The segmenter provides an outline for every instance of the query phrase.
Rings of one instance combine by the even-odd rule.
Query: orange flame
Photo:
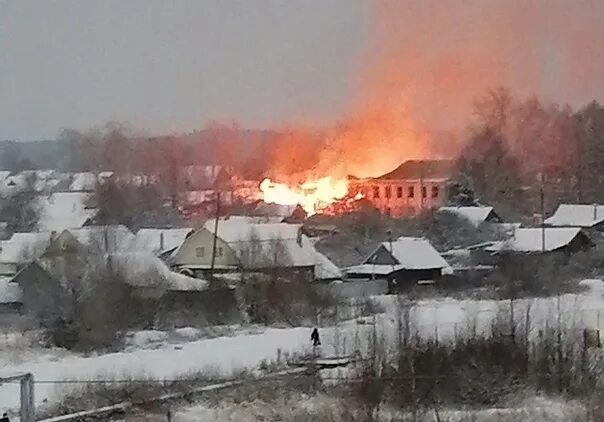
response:
[[[284,183],[276,183],[267,178],[262,181],[260,185],[260,189],[266,202],[271,202],[283,205],[301,205],[308,215],[313,215],[325,208],[336,201],[345,197],[348,193],[348,181],[345,179],[336,179],[328,176],[317,179],[308,180],[301,184],[296,186],[289,186]]]

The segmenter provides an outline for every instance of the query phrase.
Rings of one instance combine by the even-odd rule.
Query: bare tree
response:
[[[0,199],[0,220],[8,223],[7,229],[12,232],[29,232],[34,231],[39,220],[39,203],[37,202],[38,196],[36,189],[36,175],[34,171],[31,173],[22,173],[20,179],[13,187],[13,191],[8,197]]]

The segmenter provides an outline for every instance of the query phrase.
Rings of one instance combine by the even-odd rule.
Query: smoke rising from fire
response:
[[[604,70],[604,50],[601,45],[604,34],[604,3],[597,0],[484,0],[475,2],[460,0],[380,0],[375,2],[371,45],[365,63],[371,64],[365,70],[370,75],[360,74],[371,81],[363,95],[381,98],[387,97],[393,92],[404,91],[409,101],[408,111],[417,124],[431,128],[439,128],[465,125],[472,111],[473,98],[498,85],[509,87],[513,93],[522,97],[537,96],[549,102],[584,104],[600,94]]]
[[[534,95],[549,101],[577,104],[591,100],[600,86],[604,73],[604,49],[599,45],[604,36],[604,3],[597,0],[579,0],[571,2],[563,0],[486,0],[478,2],[459,0],[376,0],[371,8],[372,18],[366,50],[355,72],[358,76],[347,112],[333,128],[319,136],[303,129],[289,130],[287,138],[274,153],[274,172],[277,178],[299,173],[316,176],[376,176],[393,168],[406,159],[450,156],[455,152],[455,146],[435,135],[439,130],[464,128],[472,116],[473,98],[496,86],[507,86],[517,95],[528,97]]]
[[[309,180],[328,176],[337,179],[350,174],[362,177],[380,176],[408,159],[453,158],[458,151],[462,129],[471,122],[475,99],[494,87],[504,86],[520,97],[538,97],[546,101],[576,105],[591,101],[601,88],[604,76],[604,50],[600,44],[604,37],[604,2],[597,0],[484,0],[475,2],[463,0],[376,0],[373,4],[371,26],[365,52],[355,71],[357,76],[347,112],[333,128],[319,134],[300,129],[290,131],[273,153],[273,179],[284,182],[294,189]]]

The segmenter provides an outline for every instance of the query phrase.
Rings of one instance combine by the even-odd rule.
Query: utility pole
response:
[[[543,182],[543,178],[542,181],[540,189],[540,201],[541,223],[541,235],[542,249],[542,253],[545,253],[546,248],[545,227],[545,213],[544,215],[545,210],[544,201],[545,203],[544,195]]]
[[[215,264],[216,253],[217,247],[217,243],[218,233],[217,235],[220,213],[220,191],[216,191],[216,211],[214,231],[211,262],[211,266],[210,271],[212,276],[213,275]]]
[[[425,187],[424,186],[423,162],[421,159],[419,162],[419,168],[420,186],[420,190],[419,194],[420,196],[420,210],[423,211],[425,203],[424,192]]]

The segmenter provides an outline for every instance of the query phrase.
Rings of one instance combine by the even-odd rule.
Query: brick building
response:
[[[425,209],[438,208],[446,202],[447,196],[447,186],[452,174],[453,160],[408,160],[392,171],[376,178],[356,179],[351,182],[352,189],[363,193],[364,197],[383,213],[395,216],[413,214]]]

